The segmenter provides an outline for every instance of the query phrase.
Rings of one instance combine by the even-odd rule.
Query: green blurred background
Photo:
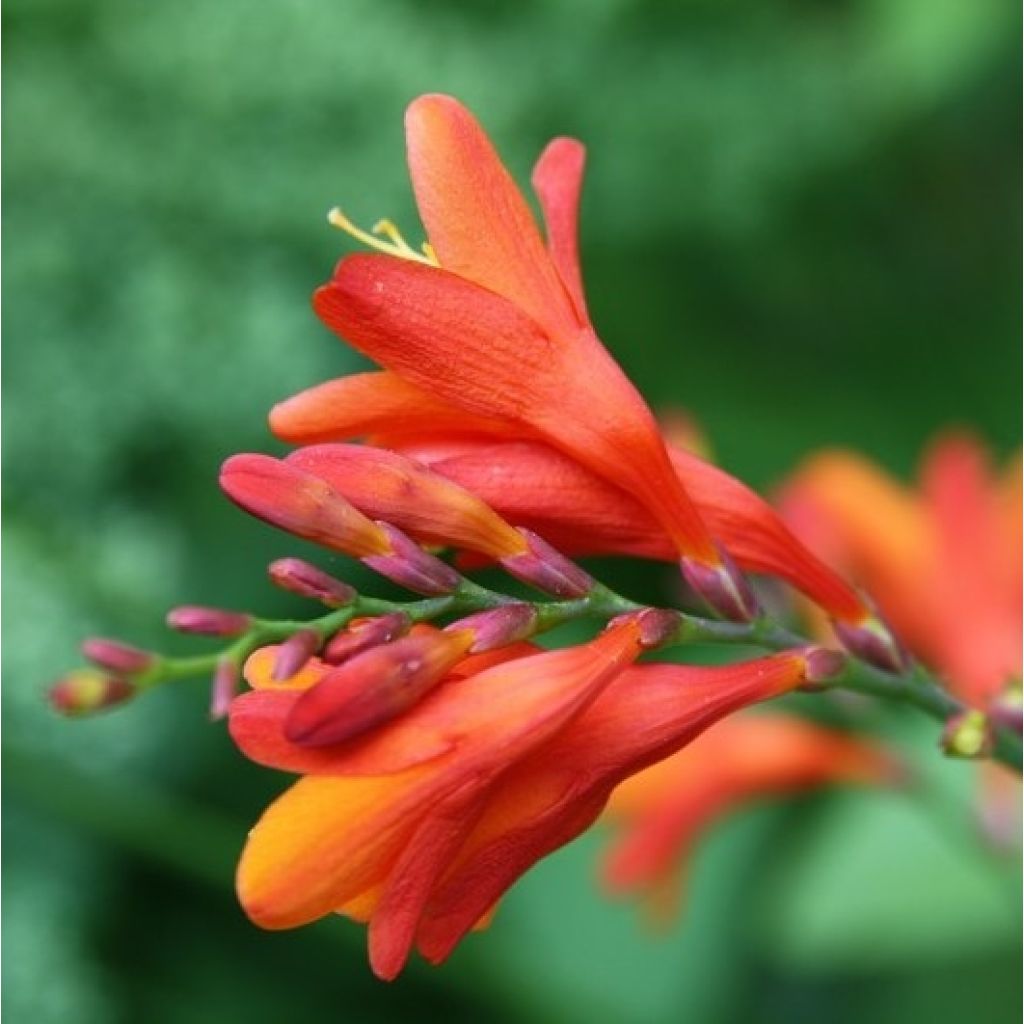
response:
[[[218,463],[234,450],[277,450],[263,423],[273,400],[359,365],[312,317],[307,298],[348,244],[323,218],[336,202],[365,226],[388,214],[419,238],[403,164],[401,110],[419,91],[452,91],[478,112],[521,180],[548,136],[574,133],[591,147],[582,241],[592,310],[604,338],[657,407],[686,406],[707,429],[721,462],[764,488],[819,444],[847,442],[906,474],[929,433],[952,421],[975,425],[1003,455],[1016,444],[1019,419],[1019,23],[1006,0],[616,0],[489,0],[485,2],[10,0],[5,6],[5,542],[5,1005],[12,1021],[55,1022],[508,1021],[751,1022],[1020,1020],[1016,860],[983,851],[965,822],[970,770],[931,757],[932,729],[895,724],[931,765],[936,800],[845,793],[750,810],[718,827],[699,853],[686,918],[664,937],[647,934],[633,909],[598,897],[592,875],[601,837],[591,835],[542,865],[511,893],[488,937],[473,937],[442,971],[416,964],[392,987],[369,976],[360,928],[338,919],[295,933],[263,934],[246,923],[232,896],[232,867],[250,823],[285,781],[239,759],[220,726],[207,725],[205,687],[181,685],[96,721],[64,722],[46,712],[41,687],[77,659],[76,642],[91,632],[187,651],[159,625],[166,606],[193,600],[279,613],[302,610],[264,584],[264,563],[298,548],[231,509],[214,486]],[[667,575],[610,568],[623,588],[653,600],[671,585]]]

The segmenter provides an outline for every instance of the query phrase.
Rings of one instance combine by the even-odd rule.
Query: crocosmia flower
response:
[[[287,728],[296,708],[330,680],[334,667],[315,659],[285,685],[273,682],[274,649],[262,649],[251,658],[245,672],[254,689],[234,701],[230,717],[231,735],[244,753],[260,763],[303,776],[266,813],[253,830],[239,867],[237,890],[252,920],[267,928],[291,928],[335,911],[368,923],[371,964],[381,977],[395,977],[415,945],[432,962],[444,960],[463,936],[485,918],[510,885],[537,860],[577,836],[596,819],[613,787],[625,778],[684,745],[719,718],[747,704],[781,694],[802,682],[813,658],[801,650],[719,669],[660,664],[629,667],[644,647],[641,621],[627,617],[587,644],[559,651],[540,651],[522,643],[465,660],[415,706],[386,725],[353,740],[332,745],[297,743]],[[373,694],[374,679],[366,678],[367,693]],[[380,699],[392,699],[386,686]]]

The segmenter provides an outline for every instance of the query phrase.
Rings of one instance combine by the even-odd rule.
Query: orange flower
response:
[[[680,882],[695,843],[718,819],[748,802],[836,783],[879,784],[899,779],[897,763],[877,746],[786,714],[736,715],[720,723],[687,748],[622,783],[611,796],[605,818],[621,832],[609,852],[604,867],[604,877],[611,890],[644,889],[648,909],[657,923],[667,922],[678,909]]]
[[[917,490],[906,487],[857,454],[835,451],[818,454],[797,471],[783,492],[782,505],[796,531],[830,563],[852,573],[870,589],[881,609],[917,655],[944,676],[958,697],[983,709],[1021,669],[1021,466],[1016,459],[1001,478],[993,474],[981,443],[965,435],[951,435],[937,441],[925,455]]]
[[[477,122],[451,97],[431,95],[419,98],[409,108],[406,121],[409,165],[417,203],[431,243],[421,255],[407,245],[389,223],[378,226],[390,243],[359,232],[337,211],[334,222],[389,254],[357,254],[341,260],[330,283],[316,292],[313,305],[325,323],[404,382],[470,417],[499,422],[518,435],[543,439],[601,476],[636,495],[673,542],[685,575],[711,606],[731,618],[752,618],[757,608],[748,585],[716,543],[672,467],[651,411],[594,334],[585,307],[576,250],[576,222],[584,159],[582,145],[570,139],[555,139],[535,167],[534,182],[544,211],[548,236],[547,247],[524,199]],[[271,423],[285,436],[299,437],[296,419],[325,434],[324,389],[311,396],[299,396],[274,412]]]
[[[288,684],[272,684],[273,649],[258,651],[245,669],[255,689],[235,700],[231,712],[231,734],[243,752],[257,762],[305,776],[271,806],[251,834],[239,867],[238,888],[243,907],[255,922],[267,928],[292,928],[336,910],[369,923],[370,961],[379,977],[395,977],[415,944],[434,963],[444,959],[468,930],[485,918],[506,889],[537,860],[579,834],[597,817],[614,784],[686,743],[714,721],[741,706],[785,692],[802,681],[809,662],[805,652],[793,652],[741,665],[712,669],[673,665],[629,666],[643,646],[641,625],[628,618],[582,647],[537,653],[525,644],[465,660],[441,685],[403,716],[365,736],[333,747],[308,747],[289,742],[283,726],[291,710],[331,667],[314,661]]]

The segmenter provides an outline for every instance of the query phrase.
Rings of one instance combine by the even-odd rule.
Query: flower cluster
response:
[[[600,343],[588,314],[578,259],[577,220],[585,151],[574,139],[556,138],[543,152],[532,174],[546,234],[475,119],[454,99],[430,94],[411,104],[406,119],[409,170],[428,241],[417,250],[386,220],[364,233],[337,209],[330,221],[376,251],[345,256],[313,300],[322,321],[381,369],[323,383],[280,403],[269,414],[272,432],[295,447],[288,455],[238,454],[221,467],[220,487],[237,506],[277,528],[361,562],[419,599],[400,603],[367,597],[310,563],[287,557],[269,566],[272,582],[327,609],[308,623],[266,621],[245,613],[190,606],[174,609],[167,620],[175,629],[227,638],[227,646],[211,658],[176,661],[105,639],[86,642],[85,652],[98,668],[66,676],[51,692],[55,707],[71,714],[97,710],[203,665],[214,674],[213,710],[250,760],[299,777],[251,830],[236,882],[245,913],[263,928],[290,928],[336,912],[368,923],[371,964],[381,978],[395,977],[414,948],[432,962],[444,960],[468,931],[486,924],[506,890],[532,865],[591,826],[604,810],[626,830],[608,861],[613,884],[663,886],[681,854],[704,825],[740,800],[834,782],[890,783],[899,776],[893,758],[872,744],[780,714],[719,719],[798,688],[859,687],[917,704],[958,728],[953,712],[994,711],[994,693],[1014,664],[993,648],[983,666],[952,647],[935,657],[960,683],[961,706],[917,673],[886,621],[894,620],[917,645],[917,598],[899,599],[899,552],[876,577],[854,518],[877,503],[829,480],[841,469],[821,462],[796,478],[784,503],[790,523],[740,481],[665,437],[643,399]],[[677,563],[690,598],[711,617],[639,605],[609,590],[574,559],[605,553]],[[763,614],[747,572],[789,583],[828,625],[820,646],[787,632]],[[693,640],[755,645],[775,652],[715,667],[637,662],[642,654]],[[982,507],[937,480],[936,545]],[[586,616],[603,627],[592,640],[552,651],[533,642],[538,633]],[[536,600],[485,590],[463,573],[486,562],[538,593]],[[872,586],[878,606],[845,580],[844,568]],[[976,590],[995,593],[993,579],[978,577]]]

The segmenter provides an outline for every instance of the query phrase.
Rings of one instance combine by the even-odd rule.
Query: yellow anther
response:
[[[349,220],[339,208],[335,207],[328,214],[329,223],[350,235],[369,247],[396,257],[416,261],[427,265],[438,266],[438,262],[432,250],[425,243],[423,254],[419,253],[406,242],[392,221],[384,218],[375,224],[371,233],[359,228]]]
[[[429,242],[423,242],[421,248],[427,259],[431,264],[439,267],[440,264],[433,247]]]

